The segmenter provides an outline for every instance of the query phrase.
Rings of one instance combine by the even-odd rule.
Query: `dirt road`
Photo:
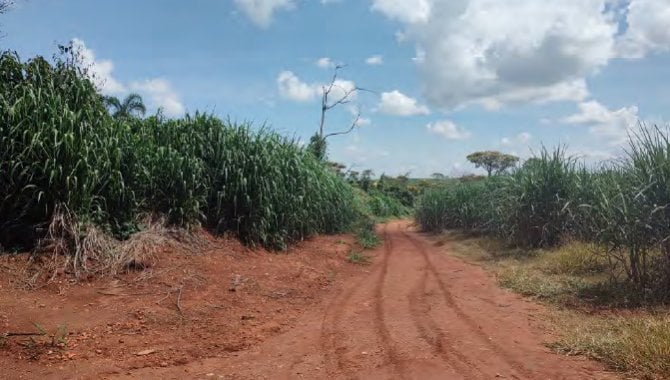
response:
[[[548,337],[537,327],[536,318],[541,318],[543,308],[499,288],[484,270],[447,255],[424,237],[413,231],[408,222],[395,222],[381,228],[386,243],[378,251],[368,273],[346,284],[318,307],[302,316],[296,327],[263,343],[257,347],[228,358],[214,358],[190,363],[182,367],[146,368],[121,376],[135,378],[183,378],[187,372],[190,377],[238,379],[336,379],[340,378],[385,379],[573,379],[610,378],[599,365],[582,359],[560,356],[552,353],[542,344]]]

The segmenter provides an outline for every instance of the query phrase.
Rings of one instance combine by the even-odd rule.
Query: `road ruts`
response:
[[[292,329],[269,339],[259,346],[226,358],[212,358],[176,367],[140,369],[109,377],[136,379],[151,378],[182,379],[186,372],[202,379],[213,373],[223,379],[402,379],[439,380],[502,379],[613,379],[617,377],[602,371],[602,367],[589,361],[555,355],[543,346],[546,337],[529,325],[530,318],[537,319],[542,308],[501,289],[483,269],[466,263],[447,254],[444,247],[437,249],[426,238],[409,229],[409,222],[401,221],[381,226],[380,231],[385,243],[371,254],[374,264],[352,277],[302,316]]]

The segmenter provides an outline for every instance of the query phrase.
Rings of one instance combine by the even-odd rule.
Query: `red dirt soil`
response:
[[[49,286],[36,290],[18,290],[14,280],[7,284],[20,259],[4,259],[0,263],[0,336],[5,332],[34,332],[38,323],[49,335],[38,337],[9,337],[0,343],[0,378],[108,378],[333,379],[594,379],[615,378],[598,364],[584,359],[553,354],[543,344],[553,338],[542,326],[546,309],[498,287],[494,279],[481,268],[448,255],[410,227],[409,222],[396,222],[380,227],[386,243],[371,253],[371,266],[350,265],[345,259],[355,244],[349,236],[319,237],[298,245],[286,254],[274,254],[245,248],[230,240],[216,240],[216,249],[197,255],[166,252],[149,272],[75,284],[62,277]]]

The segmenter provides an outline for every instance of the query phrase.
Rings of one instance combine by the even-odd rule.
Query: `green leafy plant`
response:
[[[353,264],[364,265],[364,264],[368,264],[370,260],[369,257],[357,251],[351,251],[347,257],[347,261]]]

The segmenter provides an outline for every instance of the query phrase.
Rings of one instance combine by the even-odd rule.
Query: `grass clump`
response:
[[[351,251],[347,257],[347,260],[349,263],[361,265],[369,264],[370,260],[370,258],[362,253],[357,251]]]
[[[364,249],[373,249],[381,244],[381,239],[377,233],[375,232],[373,228],[362,228],[357,232],[356,236],[358,244]]]
[[[658,314],[652,313],[642,315],[597,317],[580,317],[578,322],[568,317],[572,324],[568,329],[566,336],[550,346],[560,352],[570,354],[581,354],[603,361],[616,370],[629,372],[645,379],[664,379],[670,377],[670,317],[667,312]]]

